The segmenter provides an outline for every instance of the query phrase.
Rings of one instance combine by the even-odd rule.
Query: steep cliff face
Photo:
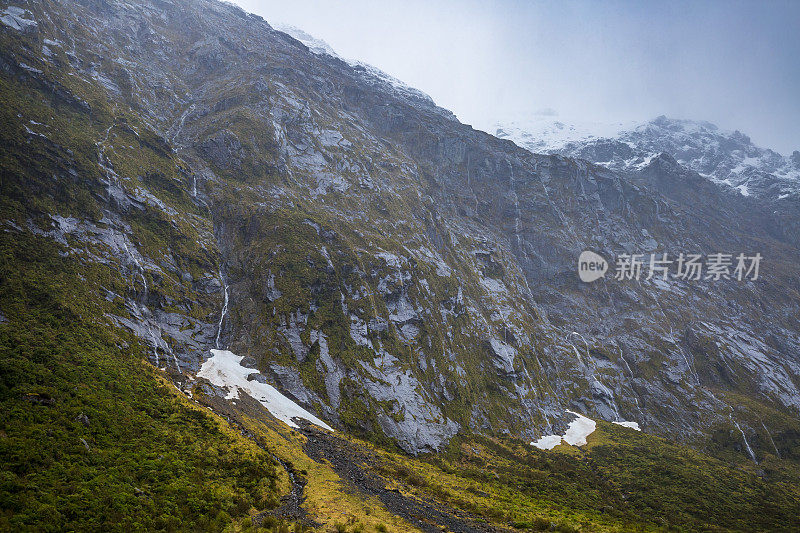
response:
[[[90,307],[100,327],[130,329],[149,349],[151,362],[167,371],[183,391],[206,382],[195,375],[214,347],[252,358],[262,377],[334,426],[396,444],[411,454],[437,450],[459,431],[534,437],[565,430],[568,408],[609,421],[635,421],[647,432],[745,451],[751,446],[756,460],[775,445],[795,454],[800,376],[797,213],[717,188],[666,156],[652,159],[632,174],[622,175],[579,159],[535,154],[462,124],[419,92],[400,85],[375,70],[312,51],[259,18],[219,2],[150,0],[58,2],[41,0],[7,6],[2,31],[4,240],[30,235],[51,241],[102,275],[83,280],[97,297]],[[622,254],[759,253],[765,258],[757,281],[603,280],[584,285],[577,277],[577,258],[582,250],[594,250],[611,261]]]

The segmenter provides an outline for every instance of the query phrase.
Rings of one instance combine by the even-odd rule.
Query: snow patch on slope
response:
[[[536,441],[530,442],[533,446],[543,450],[550,450],[561,443],[563,437],[559,435],[548,435],[542,437]]]
[[[555,435],[551,435],[545,436],[536,441],[532,441],[531,445],[543,450],[550,450],[561,443],[562,439],[568,444],[575,446],[584,446],[587,442],[586,438],[596,429],[596,422],[578,413],[567,410],[566,412],[576,416],[576,419],[571,422],[563,436]]]
[[[596,428],[596,422],[576,412],[568,411],[567,412],[576,416],[576,420],[570,423],[567,430],[563,436],[564,441],[573,446],[584,446],[587,442],[587,438]]]
[[[597,425],[595,421],[576,412],[568,410],[566,412],[577,417],[569,425],[564,435],[547,435],[529,444],[541,450],[551,450],[561,444],[562,440],[568,444],[574,446],[584,446],[587,442],[587,437],[595,431]],[[615,421],[614,424],[640,431],[638,423],[629,421]]]
[[[293,418],[301,418],[330,431],[334,431],[330,426],[295,403],[270,385],[259,381],[247,379],[254,374],[259,374],[256,370],[244,367],[240,364],[243,358],[227,350],[211,349],[212,357],[204,362],[196,376],[206,379],[214,385],[228,389],[228,394],[224,397],[229,400],[238,398],[241,390],[261,403],[271,414],[291,427],[298,428]]]

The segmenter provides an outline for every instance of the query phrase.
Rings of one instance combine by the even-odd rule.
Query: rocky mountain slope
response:
[[[798,211],[791,198],[768,200],[720,188],[665,153],[621,172],[568,156],[537,154],[462,124],[424,95],[372,69],[313,51],[253,14],[213,0],[4,1],[0,42],[3,281],[0,328],[4,335],[3,403],[15,406],[2,425],[17,447],[29,442],[14,433],[26,416],[29,395],[61,396],[81,381],[78,374],[48,386],[48,347],[27,352],[12,347],[82,328],[81,340],[93,329],[120,353],[143,354],[163,381],[235,421],[245,436],[260,432],[250,426],[251,399],[291,412],[306,411],[334,429],[411,455],[444,450],[470,435],[533,440],[566,432],[575,411],[598,421],[636,423],[644,431],[741,463],[778,465],[785,474],[798,459],[800,380]],[[594,250],[613,263],[625,254],[762,254],[758,280],[602,279],[588,285],[577,278],[577,259],[582,250]],[[270,498],[267,489],[245,488],[229,512]],[[20,338],[27,320],[41,316],[45,337]],[[75,341],[57,363],[74,366],[83,344]]]
[[[553,117],[537,116],[532,119],[499,123],[490,128],[498,137],[511,139],[521,146],[536,152],[553,153],[580,158],[619,172],[634,172],[645,166],[655,157],[665,152],[683,166],[700,174],[721,186],[732,188],[746,196],[753,195],[769,199],[796,198],[800,190],[800,151],[795,150],[789,157],[783,156],[772,150],[755,146],[748,136],[738,131],[725,131],[708,122],[670,119],[662,116],[643,124],[624,123],[612,124],[575,124],[562,122]]]

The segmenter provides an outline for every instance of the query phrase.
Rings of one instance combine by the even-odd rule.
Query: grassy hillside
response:
[[[754,469],[727,464],[716,459],[658,438],[602,422],[585,447],[560,446],[551,451],[538,450],[521,441],[480,437],[462,439],[452,443],[448,451],[420,462],[381,452],[375,468],[382,475],[399,481],[411,493],[441,500],[455,507],[468,510],[489,521],[522,529],[546,530],[553,526],[565,531],[631,530],[792,531],[800,504],[796,469],[793,482],[765,480]]]
[[[243,516],[253,508],[268,509],[277,505],[278,491],[276,464],[267,453],[206,410],[192,404],[143,359],[144,349],[128,334],[102,324],[85,278],[102,272],[89,272],[70,258],[59,257],[59,245],[38,238],[4,233],[0,239],[0,307],[4,317],[0,327],[0,505],[0,530],[121,530],[222,530],[234,517]]]
[[[724,461],[663,439],[601,421],[585,447],[559,446],[547,452],[515,439],[460,435],[443,453],[414,458],[341,433],[333,435],[310,428],[298,433],[275,421],[253,400],[244,400],[233,409],[217,397],[198,396],[201,402],[212,406],[300,471],[307,483],[304,490],[309,517],[323,530],[353,531],[463,530],[606,531],[793,531],[796,513],[800,510],[800,476],[794,462],[773,460],[762,469],[744,461],[736,463]]]

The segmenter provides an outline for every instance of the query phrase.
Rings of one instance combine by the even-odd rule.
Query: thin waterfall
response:
[[[746,438],[745,434],[736,420],[730,415],[731,420],[733,421],[736,427],[740,432],[742,436],[746,449],[751,458],[755,464],[758,464],[756,457]]]
[[[226,283],[223,274],[220,268],[219,274],[220,280],[222,284],[224,291],[224,300],[218,324],[218,331],[216,336],[215,345],[217,349],[220,349],[220,338],[224,320],[226,315],[228,311],[228,303],[229,299],[228,292],[228,286]]]

